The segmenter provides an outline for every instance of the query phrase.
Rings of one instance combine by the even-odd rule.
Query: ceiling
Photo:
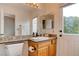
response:
[[[0,3],[0,6],[9,6],[16,7],[22,9],[22,8],[28,10],[26,11],[31,11],[38,10],[37,8],[30,7],[30,5],[27,5],[31,3]],[[39,8],[39,11],[42,7],[51,6],[53,6],[55,4],[55,5],[59,5],[59,7],[63,7],[73,4],[73,3],[38,3]]]
[[[39,8],[36,8],[30,7],[30,5],[27,5],[31,3],[0,3],[0,6],[8,6],[13,7],[17,9],[22,10],[28,12],[32,13],[31,14],[33,13],[34,15],[35,13],[40,15],[41,14],[46,13],[50,13],[45,9],[43,8],[47,7],[51,7],[56,5],[60,7],[65,7],[70,5],[74,3],[38,3]]]

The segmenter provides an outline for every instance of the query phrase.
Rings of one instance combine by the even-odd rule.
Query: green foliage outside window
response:
[[[75,17],[71,16],[69,17],[64,17],[64,33],[75,34],[79,34],[79,17],[73,16]]]

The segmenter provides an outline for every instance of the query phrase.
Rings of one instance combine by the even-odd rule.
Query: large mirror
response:
[[[46,34],[44,33],[52,34],[54,31],[54,15],[50,14],[47,14],[39,16],[38,23],[38,32],[41,34]]]
[[[43,15],[42,18],[42,28],[45,29],[53,29],[54,27],[54,15],[48,14],[47,15]]]

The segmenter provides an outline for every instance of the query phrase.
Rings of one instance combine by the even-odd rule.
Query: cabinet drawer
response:
[[[38,48],[46,46],[49,46],[50,42],[51,41],[43,41],[45,42],[41,42],[38,44]]]

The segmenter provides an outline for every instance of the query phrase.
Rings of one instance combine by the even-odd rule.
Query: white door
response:
[[[68,18],[69,20],[67,21],[67,23],[66,22],[64,22],[64,19],[61,20],[60,24],[61,24],[60,29],[62,29],[62,37],[58,37],[58,40],[57,40],[57,55],[60,55],[60,56],[79,56],[79,34],[78,31],[79,31],[79,29],[78,29],[79,27],[78,27],[79,25],[77,24],[77,22],[79,23],[78,20],[79,20],[78,18],[76,18],[75,20],[72,20],[74,18],[75,15],[76,17],[79,17],[79,13],[78,12],[79,11],[79,4],[77,5],[77,4],[73,4],[72,6],[74,7],[72,7],[70,6],[68,7],[69,9],[64,9],[64,11],[67,11],[67,12],[65,12],[65,14],[62,13],[62,15],[61,16],[65,15],[65,16],[74,16],[70,18]],[[68,29],[68,28],[65,28],[65,23],[67,24],[67,23],[69,23],[69,28],[71,27],[71,28],[73,28],[73,29]],[[74,25],[72,26],[72,23],[75,23],[76,25]],[[64,29],[67,29],[67,31],[65,30]],[[65,8],[67,8],[66,6]],[[77,21],[75,21],[76,19]],[[73,26],[75,26],[73,27]],[[78,19],[78,20],[77,19]],[[62,23],[61,23],[62,22]],[[70,23],[69,22],[70,22]],[[70,24],[71,24],[71,25]],[[68,25],[67,25],[68,26]],[[64,29],[63,28],[64,28]],[[63,30],[64,30],[64,31]],[[61,34],[61,33],[60,34]]]

